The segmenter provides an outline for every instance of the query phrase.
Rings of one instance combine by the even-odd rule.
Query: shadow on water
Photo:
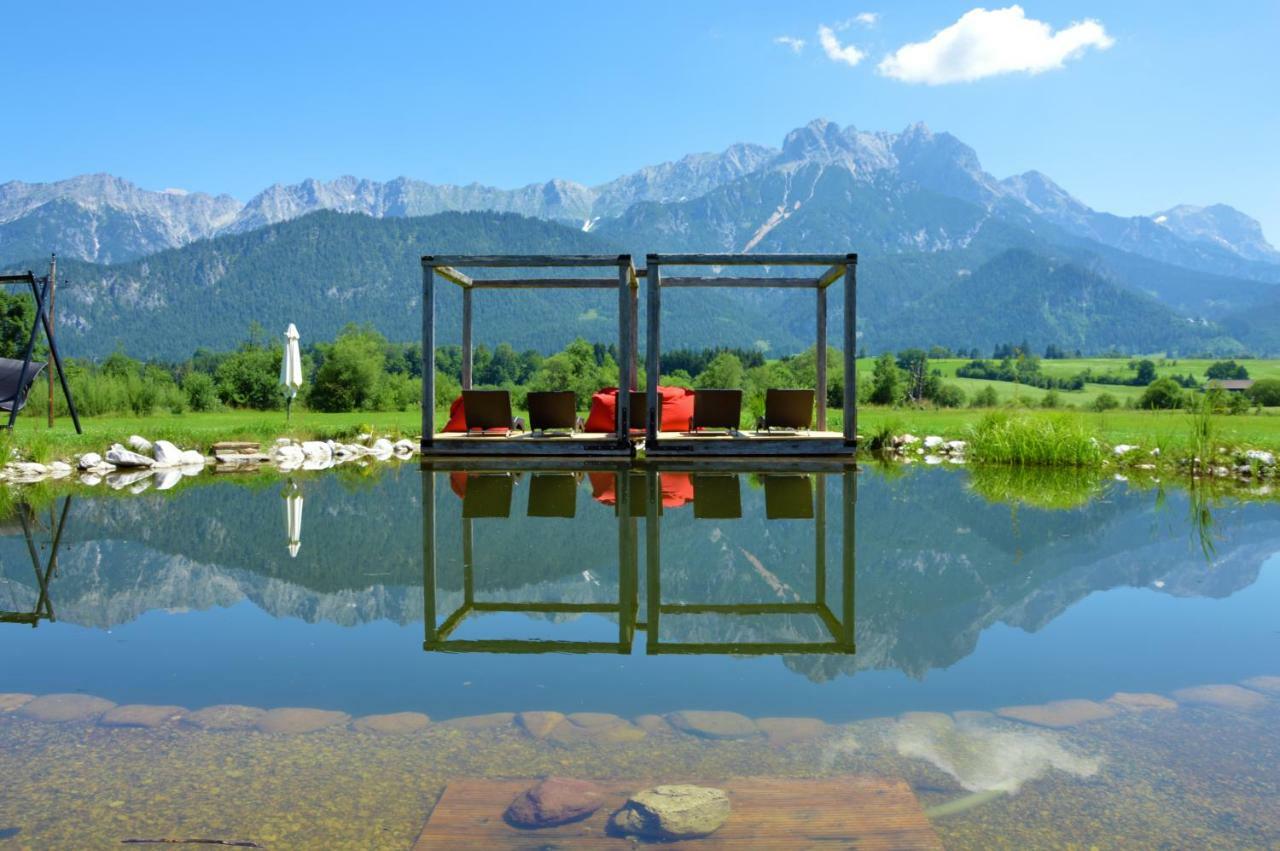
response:
[[[25,503],[14,503],[11,516],[0,521],[0,535],[14,534],[20,528],[30,558],[38,594],[35,602],[30,611],[0,611],[0,623],[26,624],[34,628],[38,626],[41,620],[54,621],[54,614],[49,593],[50,580],[57,574],[58,554],[71,503],[71,496],[65,496],[59,513],[54,503],[49,505],[48,530],[50,537],[48,557],[41,555],[35,539],[35,533],[43,530],[42,523],[35,510]]]

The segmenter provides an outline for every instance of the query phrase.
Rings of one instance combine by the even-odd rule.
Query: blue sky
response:
[[[1280,243],[1280,169],[1277,165],[1280,2],[1023,2],[1026,16],[1084,41],[1060,67],[1038,73],[1008,71],[965,82],[939,80],[958,71],[882,62],[906,44],[925,42],[975,8],[975,3],[751,2],[330,4],[218,3],[73,4],[47,1],[8,5],[3,19],[9,51],[0,91],[10,126],[0,147],[0,180],[42,181],[104,170],[151,188],[175,187],[232,194],[244,200],[270,183],[348,174],[380,179],[404,175],[435,182],[479,182],[509,187],[558,176],[594,184],[651,163],[747,141],[777,145],[787,131],[818,116],[865,129],[898,130],[915,120],[953,133],[977,150],[986,168],[1001,177],[1036,167],[1092,206],[1130,215],[1181,203],[1227,202],[1262,220],[1271,241]],[[845,58],[864,56],[855,66],[832,58],[819,42],[825,25]],[[1104,34],[1070,28],[1092,18]],[[781,36],[806,41],[800,50],[776,41]]]

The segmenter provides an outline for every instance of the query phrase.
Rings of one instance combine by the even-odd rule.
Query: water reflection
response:
[[[744,515],[743,476],[735,472],[596,470],[585,476],[594,510],[577,511],[584,473],[547,471],[531,472],[448,472],[448,488],[462,505],[456,526],[438,518],[436,474],[423,477],[425,649],[429,651],[525,653],[631,653],[636,631],[644,632],[646,654],[850,654],[854,652],[854,510],[857,484],[852,471],[831,478],[839,481],[839,556],[833,581],[828,581],[828,487],[824,474],[789,472],[748,477],[752,498]],[[583,555],[578,543],[601,539],[606,523],[612,526],[617,553],[609,566],[582,569],[587,600],[501,600],[501,592],[535,554],[524,548],[477,563],[477,524],[485,541],[504,538],[494,521],[523,525],[531,520],[574,521],[556,526],[554,537],[563,544],[557,555],[564,560]],[[739,546],[742,556],[718,567],[719,579],[699,596],[696,589],[677,587],[675,597],[663,597],[663,523],[691,522],[672,513],[683,509],[695,524],[722,521],[700,536],[729,545],[735,525],[746,524],[756,533],[786,542],[773,553],[779,563],[767,567],[757,555]],[[500,613],[561,617],[598,614],[616,622],[616,636],[605,641],[547,638],[455,638],[468,619]],[[461,602],[451,610],[441,605],[440,548],[454,549],[461,554]],[[799,593],[782,578],[810,571],[811,592]],[[527,489],[524,516],[512,516],[517,484]],[[714,634],[732,636],[721,640],[687,640],[700,626]],[[736,629],[714,621],[744,617],[750,624]],[[483,587],[494,591],[499,598],[477,598],[477,572]],[[812,551],[803,555],[791,546],[808,536]],[[793,628],[797,618],[812,621],[809,630]],[[527,541],[541,538],[537,530],[527,526]],[[598,511],[600,505],[612,508],[612,521]],[[642,559],[639,520],[645,521]],[[688,567],[681,558],[676,568],[683,573]]]
[[[58,554],[71,502],[71,496],[63,497],[60,512],[56,512],[56,502],[49,506],[49,521],[48,530],[50,537],[48,558],[42,556],[36,543],[35,532],[40,531],[41,522],[36,513],[28,504],[20,502],[13,506],[11,516],[0,521],[0,535],[13,535],[20,529],[29,555],[38,591],[35,602],[29,611],[0,611],[0,623],[27,624],[34,628],[43,620],[54,621],[54,614],[49,593],[50,580],[56,574],[58,563]]]

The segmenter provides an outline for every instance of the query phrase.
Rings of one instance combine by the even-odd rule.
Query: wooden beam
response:
[[[740,288],[758,287],[763,288],[803,288],[812,289],[818,286],[814,278],[754,277],[671,277],[664,279],[663,287],[717,287]]]
[[[817,431],[827,431],[827,389],[828,385],[827,364],[827,289],[819,287],[816,291],[816,348],[815,352],[816,380],[815,385],[816,425]]]
[[[422,258],[422,265],[484,268],[537,268],[560,267],[616,267],[620,261],[620,255],[451,255],[435,256],[427,255]]]
[[[827,270],[823,275],[818,278],[817,283],[818,288],[824,289],[836,281],[843,277],[845,270],[845,264],[838,264]]]
[[[474,283],[472,278],[457,270],[449,266],[435,266],[437,273],[443,277],[465,288],[471,287]]]
[[[619,440],[626,440],[629,429],[630,388],[629,375],[631,333],[629,327],[631,317],[630,304],[631,262],[629,256],[624,263],[619,264],[617,281],[618,311],[618,321],[619,385],[616,400],[616,430]]]
[[[857,432],[856,411],[857,389],[856,360],[856,318],[857,312],[856,279],[857,255],[849,255],[844,278],[844,315],[842,341],[845,374],[844,381],[843,414],[843,432],[846,445],[851,447],[855,444]]]
[[[651,446],[657,442],[661,424],[658,386],[660,377],[660,343],[661,277],[659,266],[654,255],[649,255],[647,265],[647,346],[646,355],[647,365],[646,388],[647,403],[646,422],[647,443]]]
[[[472,287],[465,287],[462,294],[462,356],[461,373],[462,389],[467,390],[472,389],[473,383],[473,291]]]
[[[581,289],[612,289],[618,286],[617,280],[610,278],[515,278],[513,279],[476,279],[472,285],[473,289],[547,289],[558,288]]]
[[[661,254],[649,256],[655,259],[646,265],[652,266],[658,264],[669,266],[676,265],[760,266],[787,265],[818,266],[830,266],[845,263],[845,255],[833,254]]]
[[[434,347],[434,299],[435,277],[434,270],[431,266],[423,264],[422,312],[422,430],[420,441],[422,447],[430,447],[434,431],[435,352]]]

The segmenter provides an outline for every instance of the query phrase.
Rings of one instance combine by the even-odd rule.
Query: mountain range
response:
[[[273,326],[296,320],[313,336],[326,337],[347,320],[371,321],[395,339],[416,339],[417,255],[425,253],[619,251],[859,252],[859,342],[871,350],[938,343],[969,349],[1017,338],[1087,350],[1264,353],[1280,350],[1280,339],[1265,317],[1280,314],[1280,257],[1255,220],[1225,205],[1176,207],[1146,216],[1125,217],[1093,210],[1038,171],[1000,179],[984,170],[975,151],[953,136],[915,124],[898,133],[869,132],[818,120],[789,133],[778,148],[746,144],[645,168],[595,187],[558,179],[514,189],[431,184],[406,178],[380,182],[349,177],[270,187],[248,201],[179,190],[147,191],[110,175],[83,176],[52,184],[0,184],[0,267],[33,268],[56,249],[69,280],[58,316],[77,353],[99,356],[119,345],[142,356],[184,357],[197,345],[229,346],[252,319]],[[813,306],[779,292],[684,291],[674,299],[663,342],[761,345],[780,353],[810,344]],[[581,304],[559,292],[494,296],[478,330],[480,338],[550,349],[579,334],[606,340],[612,333],[609,305]],[[711,342],[704,332],[707,317],[717,333]]]

